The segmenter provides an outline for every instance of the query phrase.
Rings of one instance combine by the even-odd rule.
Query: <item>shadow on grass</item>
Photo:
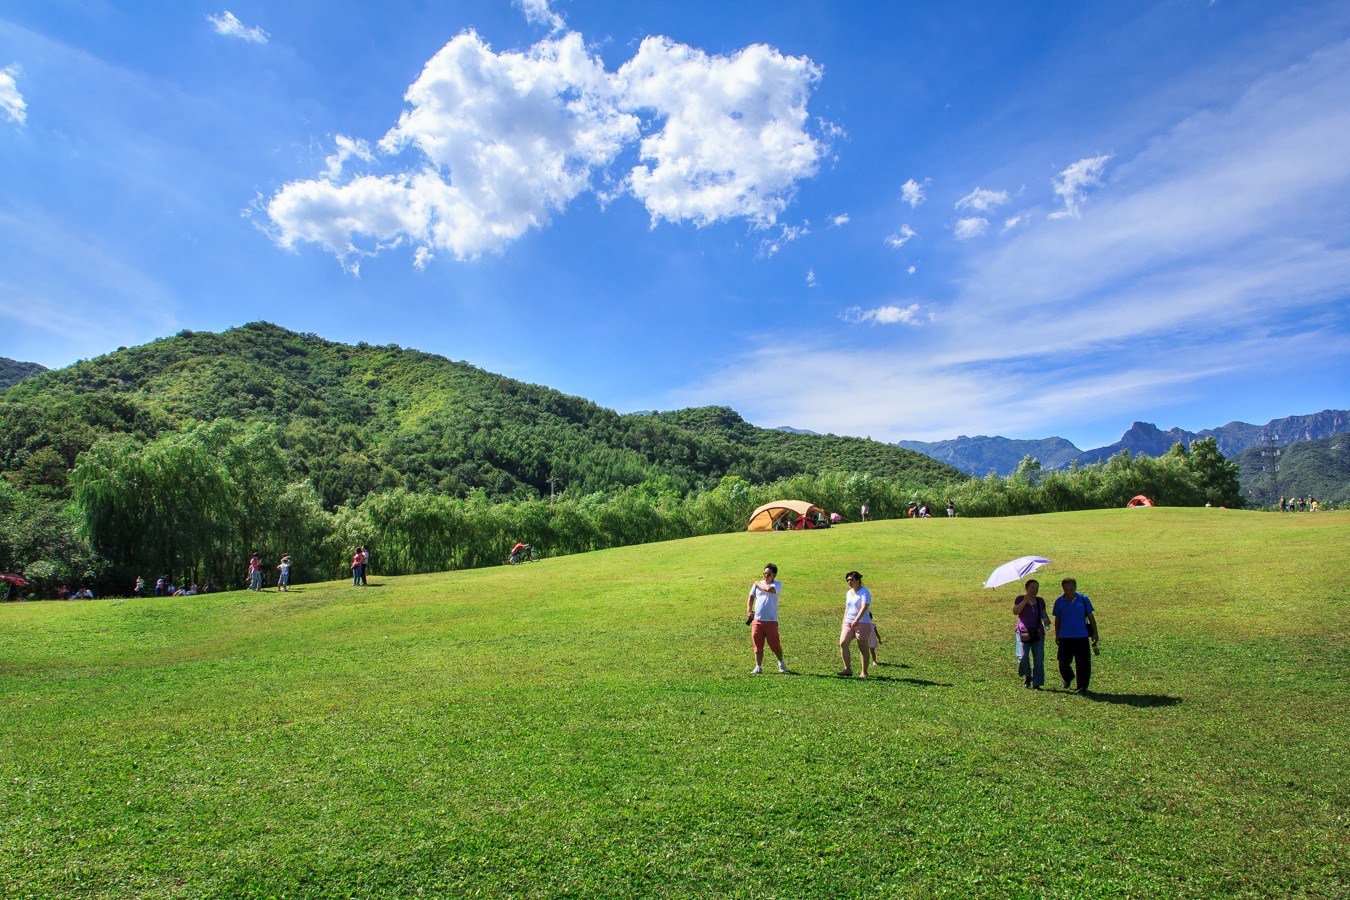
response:
[[[1085,699],[1097,702],[1125,705],[1140,708],[1152,708],[1173,706],[1182,702],[1182,698],[1163,695],[1103,693],[1093,691],[1085,695]]]
[[[924,679],[875,674],[871,674],[865,679],[860,679],[855,676],[842,676],[834,674],[827,674],[790,672],[787,674],[838,681],[865,681],[905,683],[921,687],[952,687],[952,684],[936,682]]]

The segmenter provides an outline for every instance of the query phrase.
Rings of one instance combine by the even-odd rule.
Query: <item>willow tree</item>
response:
[[[160,572],[182,575],[195,574],[201,569],[218,575],[224,562],[219,552],[221,522],[226,520],[230,495],[227,472],[219,459],[190,433],[168,435],[145,445],[125,435],[113,435],[98,442],[81,456],[71,475],[72,497],[83,516],[85,532],[93,546],[115,564],[153,577]]]

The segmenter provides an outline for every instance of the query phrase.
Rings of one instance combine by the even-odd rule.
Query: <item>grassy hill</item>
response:
[[[1224,510],[1155,509],[1068,513],[1018,518],[878,522],[813,532],[724,535],[609,550],[514,567],[305,587],[290,594],[223,594],[189,599],[0,605],[0,896],[25,897],[643,896],[782,897],[1345,897],[1350,880],[1347,664],[1350,660],[1350,512],[1292,517]],[[1097,607],[1103,637],[1091,697],[1023,690],[1013,671],[1010,602],[1016,590],[979,588],[994,564],[1033,551],[1056,560],[1042,575],[1047,586],[1072,573]],[[835,678],[844,570],[864,572],[885,641],[871,682]],[[766,560],[782,567],[782,632],[792,676],[752,676],[744,609],[746,587]]]
[[[963,480],[964,475],[919,453],[864,439],[789,435],[748,425],[729,409],[690,410],[680,415],[621,415],[580,398],[486,372],[469,364],[395,346],[343,345],[260,322],[220,333],[188,332],[31,377],[0,395],[0,473],[19,489],[61,495],[78,455],[109,434],[126,433],[146,440],[202,422],[231,421],[274,426],[300,477],[312,482],[328,510],[388,488],[460,498],[477,489],[494,499],[548,496],[551,478],[564,489],[584,494],[652,481],[678,493],[716,484],[726,474],[760,484],[799,473],[835,470],[936,483]]]

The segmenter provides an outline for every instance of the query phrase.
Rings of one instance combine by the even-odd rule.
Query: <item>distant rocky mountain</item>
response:
[[[911,441],[898,441],[896,445],[928,455],[972,475],[983,476],[993,472],[1003,475],[1011,474],[1025,456],[1032,456],[1039,460],[1045,469],[1065,468],[1083,452],[1070,442],[1060,437],[1053,437],[1037,440],[1018,440],[997,436],[982,436],[968,437],[963,435],[955,439],[933,442]]]
[[[1016,440],[995,436],[960,437],[940,442],[900,441],[896,445],[923,453],[970,474],[982,476],[992,472],[1005,476],[1012,473],[1025,456],[1034,456],[1047,469],[1066,469],[1073,461],[1088,464],[1105,460],[1123,449],[1156,457],[1166,453],[1178,440],[1188,445],[1198,439],[1214,437],[1219,449],[1226,457],[1235,458],[1244,451],[1270,440],[1277,446],[1319,440],[1350,432],[1350,410],[1324,410],[1317,413],[1272,420],[1264,425],[1235,422],[1194,433],[1178,428],[1163,431],[1151,423],[1135,422],[1117,443],[1083,452],[1063,438],[1053,437],[1040,440]]]
[[[803,429],[799,429],[789,426],[783,425],[785,426],[779,426],[773,429],[774,430],[794,434],[819,436],[819,433],[809,430]],[[897,443],[897,446],[904,446],[902,445]]]
[[[1350,410],[1324,410],[1317,413],[1272,420],[1263,426],[1240,422],[1231,422],[1223,426],[1194,433],[1175,428],[1163,432],[1150,423],[1135,422],[1118,443],[1084,452],[1079,458],[1080,463],[1087,464],[1104,460],[1123,449],[1155,456],[1166,453],[1178,440],[1188,445],[1196,440],[1214,437],[1221,453],[1230,459],[1268,439],[1276,446],[1319,440],[1350,431]]]
[[[47,371],[46,367],[36,363],[18,361],[0,356],[0,390],[6,389],[31,376]]]

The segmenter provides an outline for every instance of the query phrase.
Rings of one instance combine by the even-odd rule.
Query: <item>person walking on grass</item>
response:
[[[837,675],[850,678],[853,674],[850,649],[850,644],[856,640],[861,660],[861,678],[867,678],[869,673],[869,654],[873,628],[870,611],[871,594],[862,584],[862,576],[857,570],[846,573],[847,589],[845,610],[840,639],[840,646],[843,668]]]
[[[262,587],[262,564],[259,551],[255,550],[249,561],[249,590],[254,591],[261,591]]]
[[[762,578],[750,587],[747,604],[747,624],[751,624],[751,636],[755,659],[755,665],[751,674],[761,674],[765,643],[777,657],[779,674],[787,674],[778,628],[778,606],[781,595],[781,582],[777,580],[777,565],[770,563],[765,565]]]
[[[1025,582],[1023,594],[1014,599],[1013,610],[1015,618],[1015,652],[1018,665],[1018,675],[1023,678],[1024,688],[1040,690],[1044,683],[1044,656],[1046,629],[1050,622],[1044,599],[1039,596],[1039,581],[1032,579]]]
[[[1057,646],[1058,664],[1064,690],[1069,690],[1077,677],[1077,694],[1085,695],[1089,692],[1092,656],[1096,649],[1098,633],[1093,606],[1088,597],[1077,592],[1076,579],[1067,578],[1062,581],[1063,594],[1054,602],[1053,611],[1054,635]]]

